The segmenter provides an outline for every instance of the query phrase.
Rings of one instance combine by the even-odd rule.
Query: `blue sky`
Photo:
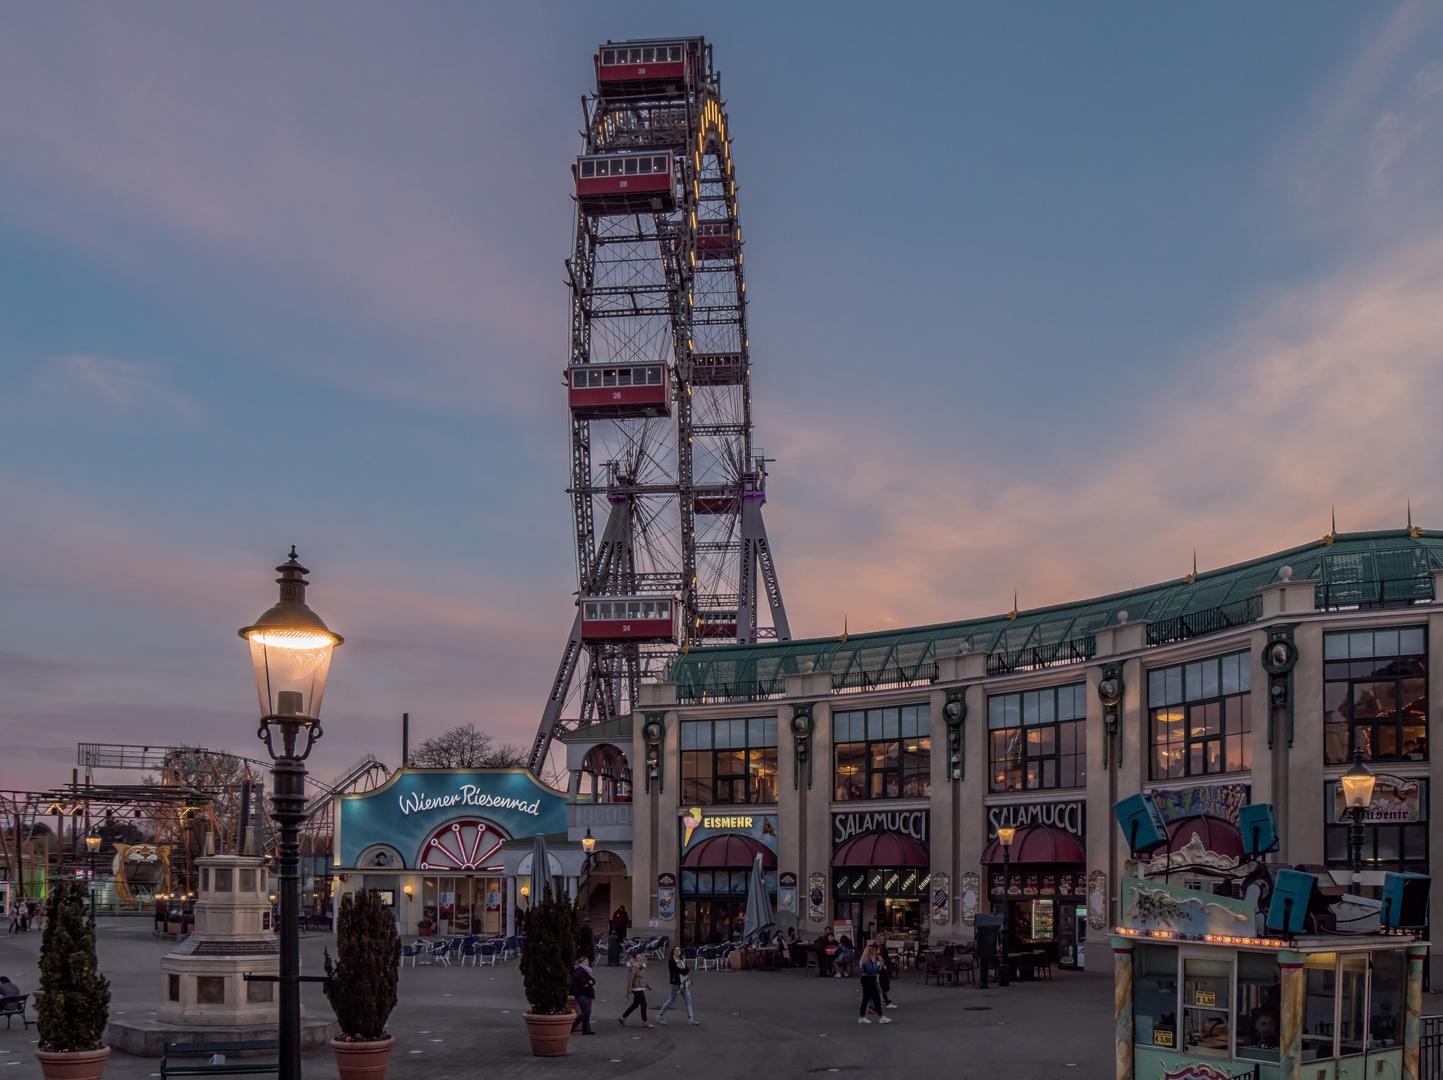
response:
[[[595,45],[603,39],[701,32],[714,44],[730,111],[747,253],[757,443],[775,458],[767,513],[794,633],[812,635],[980,615],[1107,592],[1210,567],[1318,537],[1334,504],[1341,530],[1402,526],[1405,498],[1421,524],[1443,528],[1434,422],[1443,365],[1443,11],[1436,4],[1080,5],[643,4],[134,5],[80,9],[11,5],[0,25],[0,715],[11,737],[0,784],[67,780],[75,741],[188,741],[252,752],[254,699],[238,628],[272,601],[271,568],[292,542],[314,572],[313,604],[349,639],[334,665],[318,771],[337,770],[367,748],[395,759],[397,715],[408,708],[421,735],[467,720],[523,744],[531,737],[572,612],[566,419],[558,378],[567,350],[568,175]]]

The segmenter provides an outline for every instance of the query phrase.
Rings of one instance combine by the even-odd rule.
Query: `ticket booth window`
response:
[[[1227,1057],[1229,1053],[1231,961],[1225,959],[1191,958],[1184,959],[1183,1012],[1184,1047],[1191,1053],[1209,1056]]]

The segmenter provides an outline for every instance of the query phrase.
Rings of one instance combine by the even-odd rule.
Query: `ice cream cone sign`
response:
[[[693,830],[701,825],[702,813],[700,807],[693,807],[687,811],[683,818],[683,823],[686,830],[683,843],[683,849],[689,844]]]

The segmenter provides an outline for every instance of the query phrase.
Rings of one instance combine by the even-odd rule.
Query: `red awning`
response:
[[[1010,862],[1014,864],[1029,863],[1057,863],[1086,864],[1086,851],[1079,839],[1064,830],[1044,825],[1034,825],[1017,828],[1010,855]],[[981,861],[984,865],[999,865],[1004,862],[1003,849],[999,841],[995,840],[986,848]]]
[[[1154,852],[1154,856],[1165,856],[1179,851],[1196,836],[1205,851],[1241,861],[1244,857],[1243,840],[1239,829],[1228,821],[1205,815],[1198,815],[1179,819],[1167,823],[1169,841],[1166,848]]]
[[[834,854],[833,865],[840,867],[930,867],[930,858],[928,852],[918,841],[908,835],[890,832],[870,832],[855,837],[843,844]]]
[[[737,834],[721,834],[701,840],[687,852],[682,861],[683,868],[748,868],[754,865],[754,856],[761,853],[763,868],[774,870],[777,866],[776,854],[754,838]]]

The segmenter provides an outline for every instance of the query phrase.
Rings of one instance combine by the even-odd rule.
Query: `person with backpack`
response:
[[[861,1025],[873,1022],[866,1015],[869,1005],[879,1014],[879,1023],[886,1024],[893,1022],[884,1014],[884,1008],[878,989],[878,977],[882,966],[878,958],[875,946],[868,943],[862,954],[860,965],[862,994],[862,1001],[858,1021]]]
[[[671,990],[668,998],[658,1011],[657,1022],[665,1025],[664,1012],[680,998],[685,1003],[690,1025],[699,1025],[693,1014],[692,1001],[690,992],[691,974],[689,966],[686,962],[681,947],[674,947],[668,960],[668,966]]]

